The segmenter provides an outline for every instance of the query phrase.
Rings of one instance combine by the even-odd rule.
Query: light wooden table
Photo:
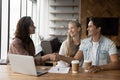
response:
[[[120,80],[120,70],[105,71],[97,73],[92,73],[94,74],[90,73],[85,73],[83,69],[81,67],[78,74],[72,74],[70,69],[70,72],[67,74],[58,74],[48,73],[37,77],[23,74],[13,73],[11,70],[9,65],[0,65],[0,80]],[[38,67],[36,68],[39,69],[42,67],[40,66]]]

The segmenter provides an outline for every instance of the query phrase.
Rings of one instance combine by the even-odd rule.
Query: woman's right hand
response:
[[[54,54],[50,54],[50,60],[55,61],[59,61],[59,54],[57,53],[52,53]]]

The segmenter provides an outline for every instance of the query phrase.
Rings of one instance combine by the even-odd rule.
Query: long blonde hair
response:
[[[66,54],[65,56],[69,57],[70,56],[74,56],[70,53],[73,52],[71,50],[75,47],[74,44],[73,38],[71,37],[69,33],[67,35],[67,45],[66,43],[67,47]],[[67,24],[75,24],[75,26],[79,28],[80,27],[81,29],[81,24],[77,21],[71,21]],[[81,40],[81,36],[82,28],[79,33],[79,37]]]

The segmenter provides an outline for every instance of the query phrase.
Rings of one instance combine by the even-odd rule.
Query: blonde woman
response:
[[[68,33],[67,38],[62,44],[60,48],[59,55],[56,55],[60,57],[59,58],[60,61],[57,62],[59,63],[55,66],[65,67],[70,65],[68,64],[72,61],[71,60],[70,58],[75,56],[75,53],[78,51],[80,43],[81,43],[81,32],[82,28],[81,30],[81,24],[77,21],[70,21],[68,24]]]

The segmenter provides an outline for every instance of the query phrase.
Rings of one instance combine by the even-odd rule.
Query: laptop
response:
[[[0,59],[0,65],[7,65],[6,60],[7,59]]]
[[[38,76],[44,74],[48,72],[47,70],[42,69],[38,71],[36,69],[33,56],[20,55],[14,54],[8,54],[9,59],[12,71],[18,73],[26,74],[31,75]]]

